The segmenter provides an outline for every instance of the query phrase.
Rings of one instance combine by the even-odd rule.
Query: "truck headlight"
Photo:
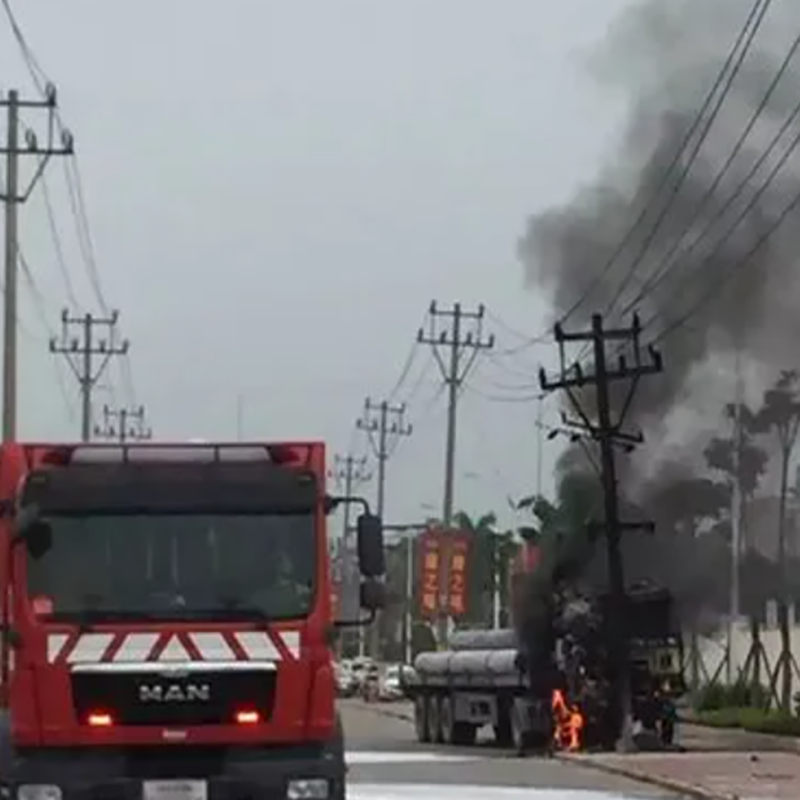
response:
[[[59,786],[50,784],[23,784],[17,787],[17,800],[62,800],[62,792]]]
[[[287,800],[327,800],[329,797],[329,781],[326,779],[314,778],[312,779],[301,779],[289,780],[287,788]],[[44,800],[51,800],[51,798],[41,799]]]

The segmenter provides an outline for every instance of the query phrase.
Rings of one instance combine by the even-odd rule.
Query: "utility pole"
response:
[[[479,353],[494,347],[494,335],[484,337],[482,329],[485,309],[481,303],[475,311],[465,310],[457,301],[451,308],[440,308],[434,299],[429,307],[429,331],[419,329],[417,339],[419,343],[430,345],[448,391],[448,405],[442,525],[447,532],[452,527],[454,508],[455,453],[457,430],[457,407],[459,392]],[[449,634],[450,618],[447,612],[447,601],[449,581],[449,557],[445,557],[442,561],[438,627],[438,639],[440,644],[446,643]]]
[[[117,343],[115,335],[119,314],[116,310],[106,317],[98,317],[88,313],[78,316],[71,316],[65,308],[62,312],[62,336],[60,341],[53,337],[49,344],[51,353],[64,355],[79,383],[82,401],[82,424],[81,435],[84,442],[90,441],[92,430],[92,391],[112,356],[126,355],[129,348],[128,339]],[[99,338],[94,335],[97,327],[106,329],[106,336]],[[71,328],[78,328],[81,332],[81,336],[70,336]],[[95,357],[99,357],[99,363],[95,363]]]
[[[376,404],[368,396],[365,400],[362,416],[356,421],[357,428],[366,432],[378,465],[377,484],[376,513],[383,520],[385,513],[385,499],[386,465],[394,446],[400,437],[412,435],[412,426],[404,420],[406,409],[405,404],[393,405],[386,399]],[[372,657],[377,657],[379,646],[379,628],[376,617],[370,632],[370,649]]]
[[[48,84],[44,98],[36,100],[22,98],[17,90],[11,90],[4,96],[0,95],[0,108],[6,108],[6,142],[0,145],[0,154],[5,155],[5,188],[0,197],[5,207],[3,335],[3,383],[2,436],[4,443],[16,439],[17,419],[17,349],[19,244],[18,239],[19,207],[27,201],[41,176],[51,156],[71,155],[74,151],[73,136],[67,131],[62,129],[59,142],[55,138],[57,98],[55,87]],[[48,117],[48,136],[46,145],[40,145],[35,133],[29,128],[20,139],[21,112],[25,109],[46,110]],[[33,157],[38,161],[32,176],[21,188],[20,163],[22,156]]]
[[[732,503],[731,514],[731,555],[730,602],[727,632],[726,677],[729,686],[734,683],[734,642],[736,625],[740,615],[740,592],[742,541],[741,530],[742,512],[741,450],[742,446],[742,407],[744,403],[744,386],[740,343],[736,341],[734,354],[735,392],[733,447],[732,457],[733,465]]]
[[[152,438],[152,432],[150,428],[145,426],[145,410],[143,405],[133,409],[125,408],[113,409],[106,405],[103,409],[103,425],[95,426],[95,436],[102,439],[113,440],[123,444],[127,441],[145,441]]]
[[[627,616],[627,598],[620,541],[622,530],[634,528],[652,529],[652,523],[625,523],[620,521],[614,448],[619,442],[640,443],[643,437],[624,433],[621,429],[639,379],[644,375],[662,372],[662,356],[652,347],[648,347],[650,360],[643,364],[640,342],[641,325],[638,316],[634,316],[633,324],[630,328],[604,329],[602,314],[594,314],[590,331],[566,333],[559,324],[554,329],[555,338],[560,347],[561,369],[558,379],[549,380],[544,369],[540,370],[541,390],[563,389],[581,420],[569,424],[583,429],[599,444],[604,494],[604,519],[601,528],[605,534],[607,550],[609,584],[612,600],[611,618],[613,622],[611,648],[618,678],[614,686],[614,708],[618,710],[620,725],[619,750],[627,751],[633,750],[628,630],[624,627]],[[593,369],[587,375],[579,363],[568,365],[565,353],[565,343],[590,342],[593,347]],[[623,355],[615,368],[610,368],[607,361],[606,344],[613,341],[622,343],[633,356],[633,364],[629,365]],[[611,385],[624,381],[629,384],[627,395],[616,419],[612,421]],[[594,387],[596,394],[594,420],[583,410],[576,392],[588,386]]]
[[[359,596],[360,578],[356,565],[355,550],[352,540],[351,517],[351,505],[345,502],[342,536],[339,543],[338,554],[341,576],[340,599],[341,614],[344,619],[356,619],[360,612]],[[342,486],[345,497],[350,497],[358,485],[367,482],[371,477],[366,468],[367,460],[365,456],[356,457],[351,454],[341,456],[337,454],[334,458],[334,467],[331,472],[338,485]],[[363,650],[362,628],[357,631],[359,653]]]

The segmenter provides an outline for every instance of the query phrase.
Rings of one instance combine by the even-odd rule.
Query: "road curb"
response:
[[[411,723],[413,723],[413,716],[410,714],[395,710],[378,704],[364,703],[362,707],[379,715],[400,720]]]
[[[581,766],[598,771],[623,777],[642,783],[665,789],[695,800],[739,800],[738,795],[732,793],[720,792],[667,777],[653,774],[646,771],[601,761],[590,757],[559,753],[555,753],[554,758],[563,763]]]

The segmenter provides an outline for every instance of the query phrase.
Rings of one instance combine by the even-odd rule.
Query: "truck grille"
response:
[[[273,712],[277,672],[260,670],[214,671],[194,671],[185,673],[161,672],[155,667],[152,672],[125,673],[121,672],[75,672],[71,677],[74,709],[79,721],[84,723],[92,713],[109,713],[117,725],[141,726],[200,725],[233,724],[239,711],[257,711],[262,720],[268,720]]]

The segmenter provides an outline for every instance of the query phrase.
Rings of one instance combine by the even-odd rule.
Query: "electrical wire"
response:
[[[709,286],[687,310],[663,329],[653,341],[653,345],[657,345],[683,326],[714,298],[719,292],[734,276],[743,267],[752,259],[783,224],[791,213],[800,207],[800,191],[798,191],[786,205],[770,226],[757,240],[747,253],[726,270],[725,274],[717,281]],[[790,149],[787,153],[792,153],[800,142],[800,132]],[[774,176],[774,173],[761,189],[756,201],[766,189]],[[643,325],[643,330],[655,321],[654,317]],[[788,157],[787,154],[779,163],[783,164]]]
[[[559,318],[559,324],[564,325],[570,320],[605,280],[628,246],[634,236],[646,219],[663,190],[668,186],[675,170],[680,164],[685,152],[701,125],[719,90],[725,83],[741,49],[748,50],[765,14],[773,0],[755,0],[699,110],[684,136],[672,159],[641,208],[633,222],[623,235],[603,265],[580,295]],[[517,353],[535,344],[553,342],[553,333],[545,331],[517,349]],[[585,349],[576,357],[576,362],[581,361],[585,355]]]
[[[111,314],[102,286],[94,242],[89,223],[89,218],[79,163],[74,153],[63,158],[64,175],[67,187],[70,209],[75,225],[79,249],[93,293],[102,312],[107,315]],[[4,11],[34,86],[42,97],[47,96],[48,86],[52,82],[29,44],[19,23],[9,0],[0,0],[0,4]],[[129,362],[130,356],[126,353],[122,359],[123,383],[127,384],[127,394],[135,401],[135,395],[132,373]],[[53,116],[60,134],[64,133],[66,129],[60,110],[56,107],[53,111]],[[74,301],[74,291],[68,290],[69,298]],[[73,303],[76,307],[80,307],[78,303]]]
[[[723,90],[722,100],[726,97],[736,76],[773,0],[754,0],[753,5],[714,83],[709,91],[693,124],[688,130],[676,154],[653,195],[653,200],[666,184],[672,171],[680,162],[683,152],[696,132],[706,111],[710,106],[724,82],[728,81]],[[640,259],[635,258],[623,281],[606,309],[607,316],[621,297],[628,283],[635,274]],[[618,254],[624,249],[625,239],[621,245],[616,249],[610,262],[606,263],[594,282],[596,284],[605,279]],[[585,344],[572,363],[579,364],[585,360],[592,345]],[[624,238],[628,239],[647,213],[647,204]],[[709,124],[700,139],[701,145],[710,130]],[[711,119],[712,124],[721,107],[719,102]],[[652,243],[655,234],[651,231],[648,243]],[[664,209],[656,222],[663,221]],[[625,311],[630,312],[633,305],[629,303]],[[680,183],[689,175],[687,170]],[[674,191],[672,199],[678,195]],[[645,254],[642,250],[640,257]],[[671,202],[665,209],[669,209]]]
[[[800,117],[800,103],[798,103],[757,159],[724,202],[714,213],[693,241],[678,254],[678,249],[692,231],[692,222],[687,225],[682,235],[678,237],[637,293],[620,312],[623,317],[633,311],[647,296],[651,295],[678,266],[681,261],[691,254],[750,185],[752,180],[783,138],[785,134]],[[692,213],[694,220],[708,206],[721,182],[730,169],[785,74],[792,60],[800,49],[800,34],[798,34],[761,101],[753,113],[730,154]]]
[[[668,169],[669,173],[680,163],[685,149],[697,130],[706,110],[711,110],[672,187],[666,203],[657,216],[653,226],[645,237],[630,266],[605,310],[605,316],[608,317],[632,280],[642,259],[655,240],[687,179],[730,91],[773,0],[756,0],[740,33],[725,62],[724,66],[707,97],[701,109],[671,164]],[[600,272],[600,281],[604,279],[609,272]],[[715,95],[721,86],[721,90],[712,105]],[[658,191],[665,187],[666,182],[661,183]]]
[[[68,299],[73,307],[77,310],[81,311],[81,305],[78,301],[66,262],[62,240],[55,217],[51,197],[45,175],[42,173],[39,179],[41,183],[42,193],[49,230],[56,256],[56,261],[63,280]]]

